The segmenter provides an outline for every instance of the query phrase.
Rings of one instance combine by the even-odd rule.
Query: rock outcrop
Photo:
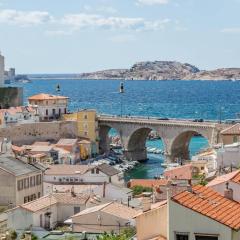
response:
[[[240,68],[224,68],[208,71],[199,69],[193,65],[186,63],[183,64],[179,62],[173,61],[155,61],[153,62],[147,61],[145,62],[140,62],[135,64],[129,69],[113,69],[100,71],[89,73],[84,73],[77,75],[77,78],[84,79],[118,79],[141,80],[240,80]]]

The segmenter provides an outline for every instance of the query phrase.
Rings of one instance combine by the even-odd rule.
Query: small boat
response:
[[[164,168],[172,168],[180,166],[180,164],[178,163],[161,163],[161,166]]]

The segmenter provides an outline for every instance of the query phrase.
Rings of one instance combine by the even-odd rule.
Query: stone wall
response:
[[[30,123],[22,124],[4,128],[0,128],[0,140],[1,142],[1,138],[7,138],[11,140],[13,144],[30,144],[36,141],[56,141],[60,139],[61,138],[75,138],[77,133],[77,123],[74,121],[56,121],[54,122],[46,122]]]
[[[5,88],[0,88],[0,109],[12,107],[21,106],[23,105],[23,90],[22,88],[14,87],[7,87]]]

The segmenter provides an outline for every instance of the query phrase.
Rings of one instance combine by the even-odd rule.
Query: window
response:
[[[54,109],[52,109],[52,114],[55,115],[56,114],[56,110]]]
[[[48,116],[48,109],[46,109],[46,116]]]
[[[88,117],[86,113],[84,116],[84,119],[87,119]]]
[[[74,215],[80,212],[80,207],[74,207]]]
[[[61,109],[59,109],[59,117],[61,114]]]
[[[65,107],[64,109],[64,114],[68,113],[67,112],[67,109]]]
[[[40,227],[43,227],[43,217],[41,213],[40,218]]]
[[[177,240],[189,240],[189,235],[186,233],[176,233],[175,238]]]
[[[17,184],[18,188],[18,192],[19,191],[23,189],[23,180],[18,180]]]
[[[25,178],[24,181],[24,188],[29,188],[29,178]]]
[[[28,197],[24,197],[24,203],[27,203],[28,201]]]
[[[233,136],[233,141],[234,143],[238,142],[238,137],[237,136]]]
[[[203,235],[198,235],[194,237],[196,238],[194,239],[199,240],[218,240],[218,236]]]
[[[89,133],[85,131],[84,134],[84,136],[87,136],[88,134]]]
[[[91,172],[93,175],[95,173],[94,169],[92,169]]]
[[[35,176],[31,176],[33,177],[30,177],[30,187],[34,187],[35,185]]]
[[[41,193],[39,191],[38,193],[38,198],[42,197],[41,196]]]
[[[74,178],[70,178],[70,182],[74,182]]]
[[[96,170],[96,174],[99,174],[99,169],[97,168]]]
[[[201,167],[201,170],[204,170],[204,167]]]
[[[36,185],[41,185],[41,174],[39,175],[37,175],[36,178]]]

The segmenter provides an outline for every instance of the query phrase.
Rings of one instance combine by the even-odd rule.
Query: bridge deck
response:
[[[100,115],[98,118],[100,123],[103,122],[107,122],[114,123],[112,122],[121,123],[133,123],[158,125],[171,126],[185,126],[192,127],[211,128],[221,127],[225,128],[226,124],[220,124],[217,122],[212,121],[196,122],[192,121],[194,120],[184,119],[173,119],[163,120],[151,117],[130,117],[132,116],[127,117],[123,117],[107,115]]]

